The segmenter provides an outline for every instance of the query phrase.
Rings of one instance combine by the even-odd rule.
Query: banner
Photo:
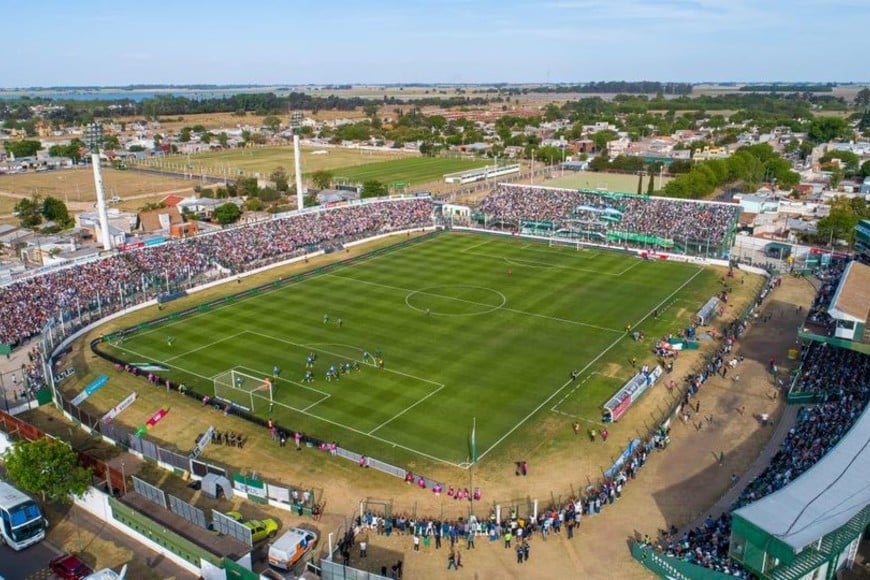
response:
[[[192,458],[197,458],[211,441],[215,430],[213,426],[209,426],[206,432],[199,437],[196,443],[194,448],[189,455]]]
[[[169,409],[164,409],[162,408],[156,412],[146,421],[146,425],[148,429],[152,428],[168,414]]]
[[[70,401],[73,406],[78,406],[92,394],[104,386],[108,380],[108,376],[102,373],[99,377],[87,385],[83,391]]]
[[[75,367],[70,366],[55,375],[55,382],[58,384],[64,380],[74,375],[76,371]]]
[[[135,402],[138,393],[133,392],[116,406],[110,410],[101,418],[101,422],[105,424],[109,423],[123,411]]]
[[[626,383],[604,406],[604,410],[603,422],[616,422],[640,396],[662,375],[663,371],[662,366],[657,366],[648,373],[639,372]]]
[[[147,420],[145,425],[142,425],[135,431],[134,436],[141,439],[147,433],[149,429],[153,427],[168,414],[169,410],[161,408],[157,411]]]

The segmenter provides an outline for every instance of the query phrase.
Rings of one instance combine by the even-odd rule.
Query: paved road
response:
[[[0,546],[0,576],[6,580],[33,580],[52,577],[47,568],[48,562],[59,553],[47,542],[41,542],[18,553],[5,545]]]

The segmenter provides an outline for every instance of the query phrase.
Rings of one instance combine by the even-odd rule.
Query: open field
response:
[[[564,176],[549,180],[544,183],[545,186],[553,187],[576,188],[605,189],[609,191],[628,193],[637,193],[638,176],[634,175],[614,173],[605,173],[581,171],[579,172],[565,172]],[[643,193],[646,193],[646,186],[649,178],[644,176]],[[656,191],[660,188],[659,182],[660,178],[655,176]],[[661,184],[666,184],[672,178],[662,177]]]
[[[422,157],[412,152],[387,152],[333,148],[305,148],[303,150],[303,173],[308,176],[319,170],[330,170],[336,178],[344,178],[354,183],[374,179],[387,183],[395,181],[407,181],[413,184],[439,180],[444,174],[486,166],[486,160]],[[267,147],[262,148],[241,149],[166,158],[155,158],[140,162],[141,166],[197,175],[225,176],[231,179],[241,175],[267,177],[280,166],[289,174],[294,176],[293,147]]]
[[[477,419],[477,447],[482,458],[488,455],[539,411],[555,411],[588,423],[600,420],[602,403],[634,372],[626,362],[633,354],[646,359],[643,347],[626,336],[625,326],[643,323],[650,335],[665,333],[679,319],[687,319],[717,288],[716,274],[687,264],[648,262],[618,254],[568,248],[553,248],[524,241],[465,235],[443,235],[307,278],[130,335],[121,343],[111,342],[107,348],[127,361],[158,363],[171,369],[165,374],[202,392],[213,392],[212,376],[234,368],[258,386],[276,365],[282,370],[274,381],[272,418],[279,423],[391,462],[427,461],[462,467],[469,459],[468,439],[473,419]],[[223,395],[266,416],[269,395],[260,389],[252,398],[246,392],[227,390]],[[354,362],[360,366],[331,381],[325,380],[326,368]],[[302,382],[308,353],[317,354],[312,382]],[[383,352],[384,369],[362,360],[365,353]],[[572,386],[569,372],[579,370],[578,382]],[[649,319],[657,307],[661,317]]]
[[[223,112],[221,113],[213,113],[191,114],[180,116],[160,116],[159,121],[162,131],[178,131],[185,127],[192,127],[200,124],[208,130],[215,130],[233,128],[240,126],[260,126],[265,116],[250,114],[240,116],[232,112]],[[349,111],[325,110],[314,113],[310,111],[304,111],[305,117],[315,119],[319,121],[329,121],[337,119],[360,119],[365,118],[365,113],[360,109]],[[130,123],[140,121],[142,117],[119,117],[117,121]],[[289,114],[278,115],[285,127],[289,122]]]
[[[162,158],[153,158],[139,162],[139,166],[158,168],[181,173],[202,174],[221,177],[234,178],[240,175],[259,175],[265,178],[277,168],[282,166],[289,174],[294,175],[294,159],[292,146],[285,147],[268,147],[226,150],[189,155],[179,155]],[[303,147],[302,156],[303,173],[308,174],[321,170],[334,171],[338,169],[381,161],[410,157],[420,158],[416,153],[403,151],[387,152],[332,147],[317,148]]]
[[[68,202],[95,202],[96,196],[92,169],[87,168],[37,172],[32,172],[10,175],[0,175],[0,199],[6,192],[22,196],[29,196],[37,194],[41,196],[53,196]],[[102,172],[105,190],[108,196],[117,195],[124,198],[192,188],[197,182],[170,176],[154,175],[108,168],[103,168]]]
[[[417,157],[372,163],[346,168],[340,168],[335,171],[336,177],[342,177],[347,179],[351,182],[361,183],[372,179],[387,183],[395,181],[406,181],[412,184],[424,183],[441,180],[445,174],[481,168],[487,165],[487,160]]]
[[[12,213],[16,204],[18,203],[19,199],[10,196],[0,195],[0,216]]]

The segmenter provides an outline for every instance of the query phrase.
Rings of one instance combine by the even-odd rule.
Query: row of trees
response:
[[[74,222],[65,203],[59,199],[49,196],[43,199],[36,195],[32,197],[20,199],[14,207],[22,227],[33,229],[41,225],[45,221],[55,223],[54,231],[62,231],[73,226]]]
[[[776,153],[769,144],[760,144],[741,148],[731,156],[725,159],[710,160],[694,163],[689,171],[677,177],[664,186],[663,193],[668,197],[697,199],[706,197],[713,193],[717,188],[730,183],[742,183],[745,189],[754,190],[763,182],[774,182],[780,189],[789,190],[799,183],[799,175],[791,169],[791,164]]]

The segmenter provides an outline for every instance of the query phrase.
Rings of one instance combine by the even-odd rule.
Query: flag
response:
[[[469,445],[470,455],[472,463],[476,463],[478,458],[476,442],[476,417],[473,421],[473,425],[470,436]]]

